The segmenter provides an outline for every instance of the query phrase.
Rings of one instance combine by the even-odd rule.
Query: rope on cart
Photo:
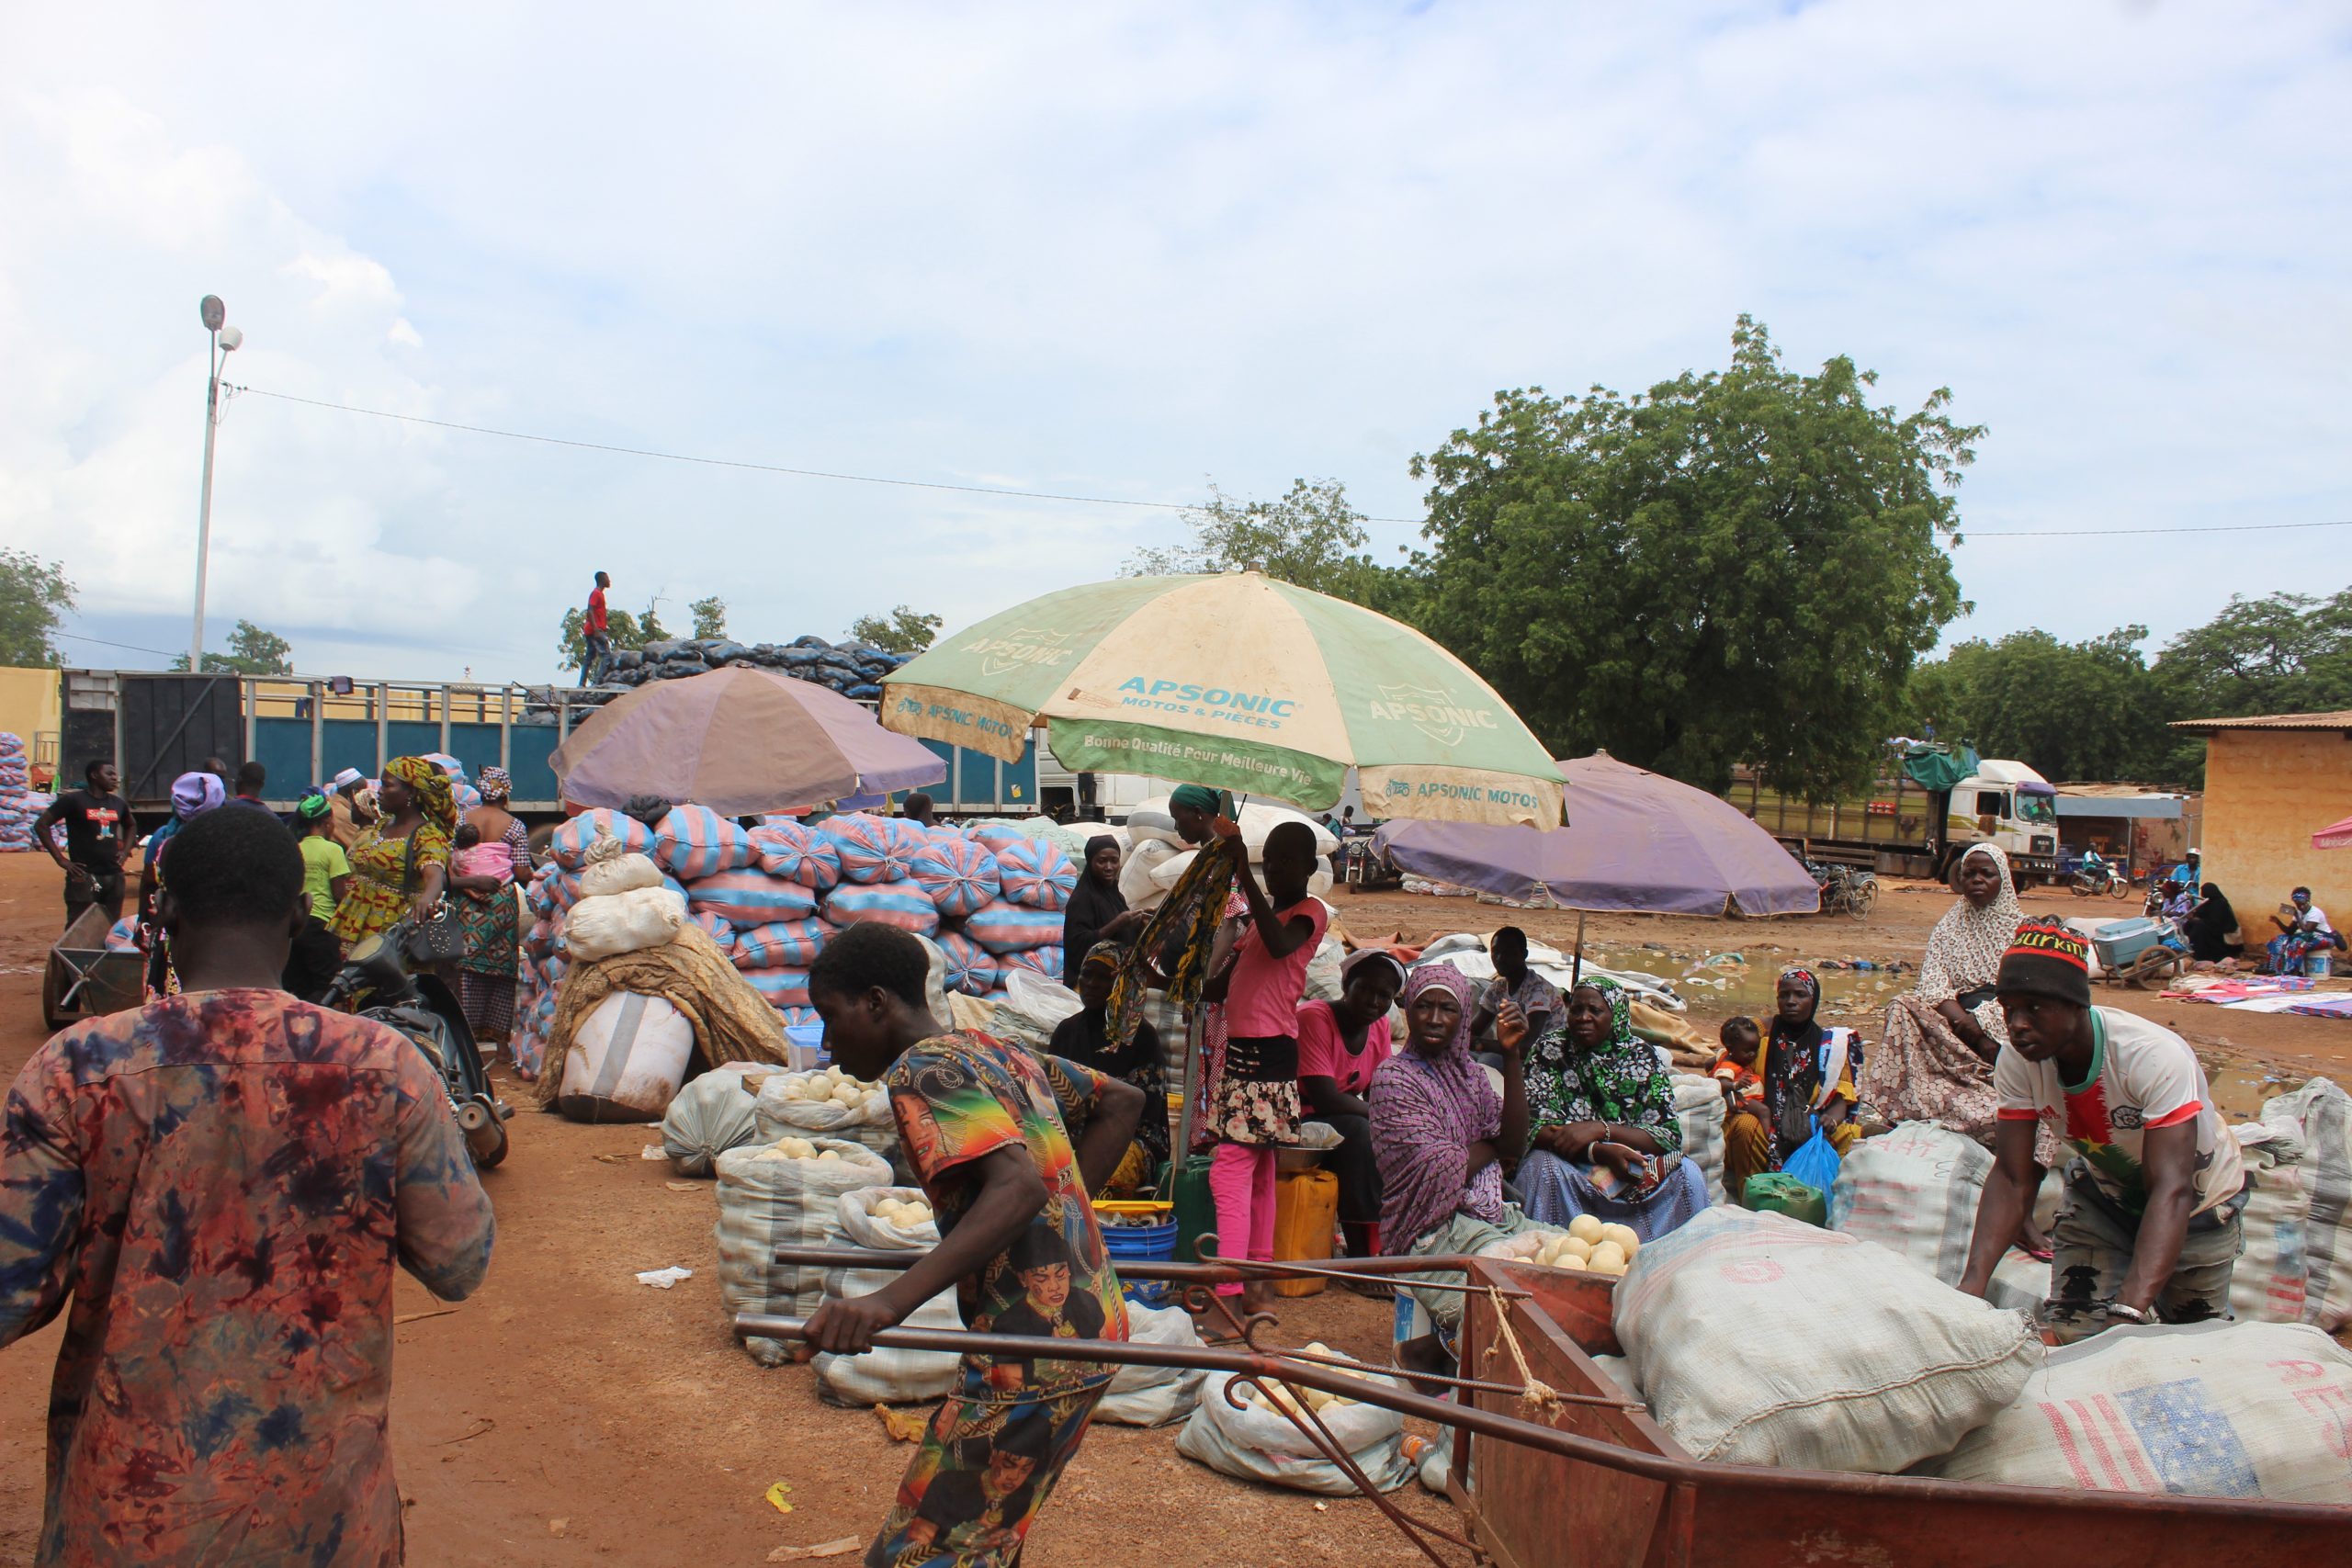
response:
[[[1542,1416],[1547,1422],[1558,1416],[1564,1406],[1558,1392],[1532,1374],[1510,1321],[1510,1310],[1501,1292],[1490,1285],[1485,1289],[1497,1322],[1498,1345],[1509,1348],[1521,1384],[1518,1398],[1520,1411]],[[1498,1344],[1488,1344],[1480,1372],[1489,1372],[1498,1349]]]

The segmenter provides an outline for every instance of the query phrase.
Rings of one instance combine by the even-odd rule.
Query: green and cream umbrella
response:
[[[1488,685],[1422,634],[1363,607],[1250,572],[1127,578],[1050,592],[949,637],[887,678],[880,718],[888,728],[1014,760],[1035,725],[1045,726],[1051,753],[1070,770],[1152,774],[1324,810],[1338,802],[1351,766],[1369,816],[1556,826],[1563,817],[1563,775],[1544,747]]]

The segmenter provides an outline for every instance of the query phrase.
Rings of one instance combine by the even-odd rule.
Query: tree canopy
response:
[[[696,638],[718,638],[727,636],[726,624],[727,604],[723,599],[715,595],[692,602],[689,606],[693,626],[693,636]]]
[[[1822,798],[1867,781],[1914,664],[1963,606],[1943,543],[1959,525],[1955,489],[1984,429],[1954,422],[1945,389],[1908,415],[1868,401],[1876,378],[1841,355],[1809,376],[1786,370],[1763,325],[1739,318],[1727,370],[1684,374],[1630,397],[1599,387],[1581,398],[1515,389],[1412,469],[1430,480],[1420,626],[1483,673],[1558,755],[1606,748],[1622,760],[1719,790],[1737,761],[1757,762],[1779,789]]]
[[[1407,614],[1416,601],[1416,581],[1408,569],[1380,566],[1364,551],[1368,542],[1363,515],[1350,503],[1340,480],[1297,479],[1283,497],[1272,502],[1240,502],[1211,485],[1209,500],[1183,513],[1191,538],[1182,545],[1139,550],[1122,570],[1129,576],[1226,572],[1253,568],[1274,579],[1363,604],[1393,615]]]
[[[74,610],[75,588],[58,563],[43,560],[24,550],[0,548],[0,666],[60,666],[64,661],[53,640],[64,613]]]
[[[2067,645],[2039,630],[1957,643],[1941,660],[1920,665],[1910,680],[1898,728],[1932,723],[1941,737],[1972,739],[1983,755],[2017,757],[2053,780],[2121,780],[2194,786],[2202,782],[2204,741],[2168,729],[2170,720],[2352,708],[2352,589],[2324,599],[2285,592],[2253,600],[2235,598],[2209,622],[2174,636],[2151,663],[2137,651],[2147,628],[2130,626],[2085,642]]]
[[[206,650],[200,673],[213,674],[280,675],[293,673],[292,647],[287,639],[241,618],[237,621],[228,641],[227,652]],[[187,654],[175,656],[170,667],[183,672],[190,667]]]
[[[917,613],[903,604],[891,610],[887,616],[871,615],[860,616],[850,625],[848,635],[854,639],[888,652],[916,654],[929,648],[944,623],[940,615]]]

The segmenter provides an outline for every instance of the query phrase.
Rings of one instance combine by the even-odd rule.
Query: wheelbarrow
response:
[[[47,1026],[53,1033],[75,1021],[139,1007],[143,1000],[146,954],[139,950],[110,950],[106,942],[113,923],[104,910],[96,905],[86,908],[72,922],[48,953],[42,992],[43,1013]]]
[[[898,1328],[876,1335],[877,1347],[1233,1371],[1227,1399],[1243,1400],[1265,1379],[1343,1394],[1455,1429],[1447,1494],[1464,1517],[1442,1525],[1374,1491],[1310,1411],[1283,1411],[1439,1568],[1464,1562],[1513,1568],[1758,1568],[1791,1563],[1878,1565],[1882,1568],[2011,1568],[2018,1562],[2197,1562],[2200,1568],[2262,1568],[2338,1562],[2352,1533],[2352,1506],[2093,1492],[1697,1461],[1590,1358],[1623,1353],[1611,1325],[1615,1280],[1479,1258],[1424,1258],[1304,1264],[1140,1264],[1132,1270],[1203,1292],[1207,1283],[1303,1273],[1378,1278],[1439,1267],[1466,1275],[1460,1377],[1432,1378],[1400,1368],[1368,1368],[1397,1378],[1395,1389],[1350,1378],[1327,1359],[1261,1340],[1271,1316],[1253,1314],[1245,1348],[1226,1349]],[[902,1269],[923,1254],[784,1247],[778,1262]],[[738,1337],[805,1338],[801,1321],[747,1312],[735,1319]],[[1450,1400],[1413,1391],[1447,1386]]]

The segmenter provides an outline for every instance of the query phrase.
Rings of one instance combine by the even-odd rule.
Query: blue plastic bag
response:
[[[1814,1187],[1826,1195],[1834,1189],[1841,1162],[1841,1157],[1816,1120],[1814,1135],[1790,1156],[1781,1165],[1781,1173]]]

